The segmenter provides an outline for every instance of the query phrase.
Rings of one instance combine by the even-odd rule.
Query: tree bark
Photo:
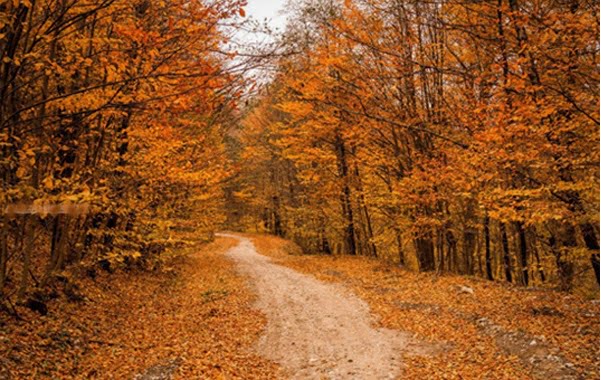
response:
[[[344,235],[345,253],[352,255],[357,255],[357,248],[355,238],[355,229],[351,198],[351,191],[349,183],[349,172],[345,144],[339,132],[336,133],[335,145],[338,161],[339,176],[342,182],[342,187],[343,187],[340,198],[343,218],[345,221]]]
[[[501,222],[500,226],[502,238],[503,262],[505,277],[506,281],[512,282],[512,272],[510,255],[508,239],[505,223]]]
[[[432,239],[432,232],[427,232],[423,236],[415,237],[414,242],[415,246],[417,255],[419,270],[423,272],[431,271],[435,270],[434,249],[434,245]]]
[[[589,250],[593,251],[590,258],[592,267],[594,271],[598,285],[599,285],[600,281],[600,249],[598,237],[594,227],[590,223],[580,224],[580,229],[584,240],[586,245]]]
[[[29,273],[31,264],[31,258],[33,250],[34,245],[35,231],[34,215],[25,215],[25,241],[23,253],[22,267],[20,279],[20,283],[17,295],[17,298],[20,302],[24,299],[27,292],[28,284]]]
[[[523,223],[519,222],[515,224],[516,226],[518,234],[520,261],[521,279],[522,285],[527,286],[529,285],[529,274],[527,250],[527,244],[526,235]]]
[[[485,248],[485,259],[486,275],[488,280],[494,280],[492,268],[491,248],[490,235],[490,219],[488,213],[486,213],[484,221]]]

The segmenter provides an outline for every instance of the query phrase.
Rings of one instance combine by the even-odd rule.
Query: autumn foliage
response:
[[[170,237],[174,228],[194,230],[207,240],[223,219],[221,183],[228,174],[223,142],[224,121],[235,106],[236,78],[226,70],[232,57],[220,50],[230,36],[219,24],[226,19],[235,24],[244,1],[148,1],[94,0],[24,1],[0,2],[0,174],[1,178],[0,291],[10,303],[31,298],[43,301],[43,290],[66,266],[79,265],[94,269],[103,268],[110,271],[123,265],[154,266],[164,250],[177,243]],[[28,212],[10,212],[14,204],[24,205]]]
[[[290,0],[287,26],[268,46],[243,48],[234,37],[249,30],[243,0],[0,0],[0,329],[0,377],[7,373],[20,377],[133,377],[157,364],[182,376],[273,378],[283,374],[275,364],[250,352],[266,321],[252,305],[253,296],[222,252],[235,243],[225,238],[200,250],[220,230],[267,232],[295,242],[294,249],[317,256],[288,256],[279,263],[326,281],[342,282],[368,302],[384,327],[407,330],[441,349],[430,357],[406,358],[405,376],[416,378],[543,378],[598,377],[598,302],[599,268],[599,90],[599,3],[587,0]],[[276,237],[255,238],[260,251],[270,256],[269,245],[284,244]]]
[[[289,27],[280,41],[283,51],[273,78],[245,115],[240,140],[244,165],[233,197],[247,212],[245,218],[236,219],[241,227],[268,231],[294,239],[307,251],[381,257],[421,271],[452,272],[530,285],[549,284],[570,290],[576,281],[599,281],[599,7],[595,2],[502,0],[478,2],[436,1],[357,0],[344,2],[308,1],[296,5]]]

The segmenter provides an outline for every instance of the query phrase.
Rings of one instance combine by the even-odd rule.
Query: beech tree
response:
[[[61,275],[67,265],[100,266],[110,270],[122,264],[154,265],[162,251],[174,244],[170,230],[188,223],[208,239],[224,218],[222,183],[229,170],[223,140],[224,123],[235,106],[240,77],[229,72],[231,56],[220,51],[229,38],[228,30],[221,27],[222,20],[234,20],[242,14],[243,1],[147,1],[95,0],[29,1],[24,0],[0,3],[0,169],[2,181],[0,207],[3,211],[0,238],[0,291],[5,300],[43,298],[43,287]]]
[[[306,250],[377,256],[423,271],[453,272],[527,284],[551,282],[569,290],[577,268],[587,267],[599,280],[599,173],[598,169],[599,99],[598,5],[590,3],[521,2],[512,0],[481,3],[359,0],[340,3],[325,1],[303,1],[292,14],[294,20],[281,40],[282,50],[291,52],[278,59],[278,70],[262,95],[247,109],[241,134],[246,157],[263,160],[264,174],[243,168],[239,176],[246,187],[242,195],[255,218],[246,223],[296,239]]]

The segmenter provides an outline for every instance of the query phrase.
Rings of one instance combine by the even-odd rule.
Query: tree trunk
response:
[[[533,253],[536,260],[537,270],[539,274],[542,283],[546,282],[546,278],[544,270],[542,265],[541,262],[539,253],[535,243],[531,243],[531,249]]]
[[[344,235],[345,253],[352,255],[357,255],[357,250],[355,238],[355,229],[351,198],[351,191],[349,183],[349,172],[346,154],[346,148],[343,139],[338,132],[336,135],[335,145],[338,161],[339,176],[342,182],[343,187],[340,200],[341,200],[342,214],[345,221]]]
[[[439,228],[438,231],[436,240],[436,249],[438,253],[437,275],[441,275],[444,271],[445,259],[445,252],[444,246],[445,248],[444,239],[444,232],[442,228]]]
[[[476,246],[476,233],[473,229],[469,228],[464,232],[463,238],[464,242],[463,246],[464,262],[464,274],[473,275],[473,259],[474,253]]]
[[[280,202],[278,197],[276,196],[272,196],[273,204],[272,217],[273,221],[272,228],[272,233],[273,233],[277,236],[284,236],[280,214]]]
[[[508,239],[505,223],[501,222],[500,226],[502,237],[503,261],[504,270],[505,276],[506,281],[512,282],[512,272],[510,255]]]
[[[448,230],[447,230],[445,235],[445,239],[447,244],[448,249],[447,252],[447,264],[449,271],[453,271],[453,261],[457,253],[457,241],[452,231]]]
[[[488,213],[486,213],[484,221],[485,248],[485,259],[486,275],[488,280],[494,280],[492,268],[490,240],[490,219]]]
[[[2,227],[0,237],[0,297],[6,280],[6,274],[8,258],[8,218],[6,214],[2,218]]]
[[[373,231],[371,219],[370,215],[369,210],[366,203],[359,169],[357,164],[355,164],[354,169],[356,180],[358,188],[359,198],[359,207],[363,217],[364,221],[362,224],[365,241],[367,247],[368,255],[374,257],[378,257],[377,249],[373,241]]]
[[[23,260],[19,287],[17,297],[20,302],[24,299],[27,292],[28,284],[28,280],[31,263],[31,258],[33,250],[34,245],[35,231],[35,226],[34,215],[25,215],[25,241],[23,253]]]
[[[563,259],[563,254],[562,249],[559,245],[555,236],[551,235],[549,239],[549,244],[551,251],[555,258],[558,274],[560,286],[561,290],[567,291],[571,290],[573,277],[574,269],[572,263],[568,262]]]
[[[527,245],[526,235],[523,223],[519,222],[515,224],[516,226],[518,234],[519,246],[519,253],[521,276],[520,275],[522,285],[527,286],[529,285],[529,270],[528,266]]]
[[[423,236],[415,237],[414,242],[418,261],[419,271],[426,272],[435,270],[434,245],[432,239],[432,232],[428,232]]]
[[[599,241],[594,227],[590,224],[586,223],[587,224],[581,224],[580,227],[581,232],[586,245],[589,250],[593,251],[591,254],[591,264],[595,274],[598,285],[600,281],[600,250]]]
[[[396,227],[394,228],[395,232],[395,236],[397,245],[397,252],[399,260],[399,265],[401,266],[405,266],[406,262],[405,261],[405,256],[403,248],[402,236],[400,228]]]

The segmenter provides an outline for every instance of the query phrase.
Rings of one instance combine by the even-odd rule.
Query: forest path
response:
[[[235,235],[220,234],[220,236],[239,239],[239,244],[228,251],[226,255],[235,261],[240,272],[250,279],[258,296],[257,307],[267,316],[268,324],[258,344],[258,353],[280,364],[293,379],[314,379],[318,378],[339,379],[389,379],[398,377],[401,365],[400,356],[410,345],[410,338],[398,331],[374,328],[367,304],[340,286],[321,282],[312,277],[274,263],[267,257],[259,254],[249,239]]]

